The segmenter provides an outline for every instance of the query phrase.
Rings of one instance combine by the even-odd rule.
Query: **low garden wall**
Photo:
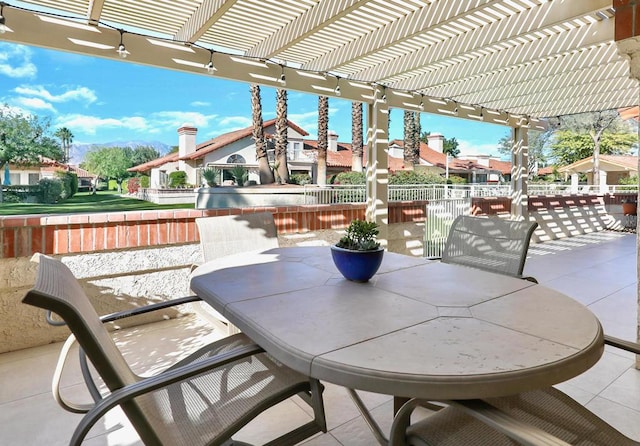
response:
[[[84,214],[80,215],[39,215],[0,217],[0,353],[62,340],[68,335],[65,327],[48,327],[40,310],[21,304],[20,300],[34,282],[36,266],[30,259],[37,252],[56,256],[69,266],[78,278],[100,314],[108,313],[187,294],[189,267],[200,259],[196,218],[204,216],[228,215],[268,211],[274,214],[282,245],[289,245],[294,236],[345,228],[352,219],[365,217],[365,204],[265,207],[233,209],[184,210]],[[600,230],[621,228],[624,217],[621,213],[620,197],[583,196],[579,197],[529,197],[530,216],[541,224],[534,238],[544,240]],[[394,202],[389,205],[388,250],[422,256],[426,201],[422,202]],[[507,215],[511,204],[508,198],[479,198],[472,201],[473,213],[485,215]],[[177,317],[180,312],[172,311],[163,316]]]

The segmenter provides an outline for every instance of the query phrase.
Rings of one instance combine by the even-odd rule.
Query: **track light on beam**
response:
[[[6,25],[6,20],[4,16],[3,11],[5,4],[6,3],[0,3],[0,34],[4,34],[8,29]]]
[[[119,29],[120,37],[120,42],[117,49],[117,52],[120,57],[124,59],[128,56],[129,52],[127,51],[123,42],[123,36],[125,32],[125,31],[121,29]]]
[[[213,57],[214,51],[210,49],[210,57],[209,62],[205,65],[206,71],[207,69],[208,74],[213,74],[216,70],[216,69],[213,63]]]

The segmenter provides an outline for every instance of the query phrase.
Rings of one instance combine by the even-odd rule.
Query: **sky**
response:
[[[73,133],[73,144],[99,144],[130,141],[161,142],[170,146],[178,145],[177,129],[186,123],[198,127],[197,142],[202,142],[227,132],[252,125],[249,85],[213,77],[204,73],[200,75],[151,67],[115,60],[104,59],[8,43],[0,41],[0,103],[25,113],[50,118],[52,132],[61,127],[66,127]],[[447,138],[457,138],[462,154],[492,154],[498,156],[497,142],[510,131],[508,127],[422,113],[421,118],[422,130],[442,134]],[[288,118],[307,132],[314,140],[317,136],[317,96],[293,91],[288,92]],[[351,142],[351,103],[347,100],[329,98],[330,116],[329,129],[337,132],[339,141]],[[275,118],[275,88],[262,87],[263,120]],[[391,116],[390,139],[402,139],[402,110],[392,110]]]

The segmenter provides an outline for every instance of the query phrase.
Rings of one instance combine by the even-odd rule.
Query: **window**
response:
[[[36,173],[29,173],[28,176],[28,184],[31,185],[37,185],[40,179],[40,174]]]
[[[236,154],[232,154],[234,155],[229,156],[227,160],[227,163],[232,164],[236,164],[234,163],[241,164],[245,164],[246,162],[245,158],[243,156]]]
[[[9,176],[10,184],[13,185],[20,185],[21,183],[21,177],[20,173],[10,173]]]

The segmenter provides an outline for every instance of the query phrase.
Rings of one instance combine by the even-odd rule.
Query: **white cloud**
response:
[[[226,117],[221,119],[216,122],[221,126],[230,127],[228,126],[234,127],[237,129],[244,128],[252,125],[252,119],[242,116],[232,116]]]
[[[488,143],[480,144],[474,143],[464,140],[458,140],[459,144],[458,148],[459,148],[461,155],[473,155],[484,154],[491,155],[500,156],[497,146],[497,144]]]
[[[50,103],[43,100],[39,98],[26,98],[22,97],[20,98],[16,98],[13,102],[18,105],[27,109],[34,110],[46,110],[55,113],[56,111],[54,107]]]
[[[166,111],[153,113],[149,116],[148,120],[152,123],[151,127],[158,127],[158,130],[166,130],[166,128],[175,128],[176,130],[184,124],[187,123],[198,128],[205,128],[209,126],[209,122],[218,116],[214,114],[208,115],[196,112]]]
[[[0,75],[2,75],[13,78],[34,78],[37,73],[37,67],[31,62],[32,50],[26,46],[4,43],[0,43]]]
[[[210,102],[202,101],[192,101],[190,105],[194,107],[207,107],[211,106],[211,104]]]
[[[96,101],[97,97],[94,91],[85,87],[77,87],[66,91],[60,94],[53,94],[47,90],[44,86],[37,85],[33,86],[25,85],[14,88],[14,92],[20,95],[38,97],[51,102],[58,103],[62,103],[72,101],[81,101],[89,104]]]

